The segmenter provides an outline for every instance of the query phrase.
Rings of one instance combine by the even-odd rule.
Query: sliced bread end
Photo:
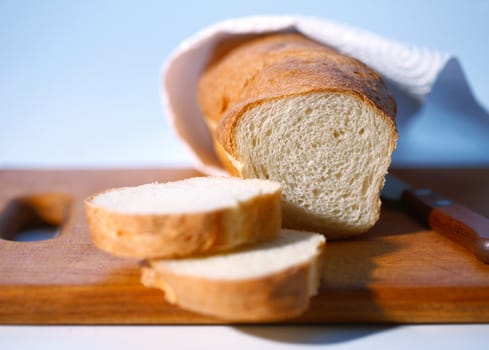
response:
[[[313,233],[284,229],[276,240],[242,248],[236,251],[218,255],[196,258],[172,260],[152,260],[142,270],[142,282],[145,286],[162,289],[168,302],[178,305],[186,309],[231,321],[249,322],[281,320],[298,316],[307,310],[311,296],[317,293],[320,283],[323,261],[325,242],[324,236]]]
[[[281,192],[279,184],[273,181],[253,180],[246,180],[234,178],[199,177],[168,183],[114,189],[97,194],[85,199],[85,209],[92,239],[99,248],[115,255],[143,259],[182,257],[228,250],[241,245],[269,240],[276,237],[280,229],[281,220],[280,197]]]

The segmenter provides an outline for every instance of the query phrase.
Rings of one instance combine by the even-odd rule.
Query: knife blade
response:
[[[415,188],[391,174],[386,175],[386,181],[381,193],[382,198],[389,200],[400,200],[405,208],[409,213],[422,221],[425,225],[449,238],[453,241],[461,245],[471,252],[482,262],[489,264],[489,219],[454,201],[427,188]]]

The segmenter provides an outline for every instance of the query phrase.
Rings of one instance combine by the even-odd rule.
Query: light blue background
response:
[[[395,1],[356,1],[346,0],[324,1],[185,1],[2,1],[0,5],[0,167],[160,166],[189,163],[189,156],[169,128],[160,106],[159,93],[159,72],[162,62],[179,42],[204,27],[225,18],[257,14],[300,14],[322,17],[347,23],[403,42],[451,52],[459,58],[476,95],[485,106],[489,106],[489,75],[487,71],[489,59],[489,1],[439,1],[427,0]],[[428,132],[437,133],[436,125]]]

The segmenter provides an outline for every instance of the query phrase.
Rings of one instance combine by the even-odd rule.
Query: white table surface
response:
[[[180,1],[174,2],[140,1],[136,2],[114,1],[0,1],[0,168],[31,168],[130,167],[190,165],[190,158],[169,128],[161,110],[158,94],[159,69],[162,61],[180,41],[203,27],[225,18],[255,14],[305,14],[345,22],[397,40],[453,53],[459,57],[475,95],[485,107],[489,106],[489,76],[486,69],[489,58],[489,2],[481,0],[463,1],[438,1],[412,0],[408,2],[378,1],[271,1],[249,0],[241,2],[206,1]],[[336,349],[489,349],[489,325],[439,325],[361,326],[325,326],[285,327],[255,326],[243,327],[197,326],[0,326],[0,349],[131,349],[144,347],[174,349],[299,349],[325,347]],[[476,150],[471,155],[474,164],[487,164],[486,150]]]
[[[120,350],[149,348],[154,349],[206,349],[213,350],[246,349],[288,349],[292,350],[326,348],[331,349],[368,350],[391,349],[402,350],[425,349],[436,350],[487,349],[489,338],[489,325],[424,325],[420,326],[308,326],[294,327],[272,326],[248,326],[236,327],[214,326],[45,326],[0,326],[0,344],[3,349],[44,349],[48,350],[67,349],[73,350],[94,349],[116,349]]]

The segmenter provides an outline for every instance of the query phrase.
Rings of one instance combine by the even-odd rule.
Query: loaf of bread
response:
[[[317,293],[320,284],[325,242],[324,235],[290,230],[283,230],[278,238],[274,240],[242,248],[236,251],[210,256],[170,260],[152,260],[143,268],[142,281],[145,286],[162,289],[167,301],[178,305],[186,309],[232,321],[245,321],[249,322],[277,320],[294,317],[304,312],[308,307],[311,296]]]
[[[281,33],[226,44],[224,49],[219,49],[200,79],[198,90],[199,103],[214,140],[215,149],[223,164],[232,175],[248,178],[272,179],[281,183],[283,219],[285,227],[321,232],[331,239],[347,237],[365,232],[375,224],[380,214],[380,193],[397,139],[395,121],[396,105],[378,74],[361,62],[297,34]]]
[[[281,192],[280,184],[268,180],[207,177],[198,177],[161,184],[157,183],[109,190],[89,197],[85,201],[86,214],[93,242],[101,249],[118,256],[145,259],[179,257],[202,254],[208,254],[231,249],[241,245],[269,240],[277,237],[281,226],[280,196]]]

